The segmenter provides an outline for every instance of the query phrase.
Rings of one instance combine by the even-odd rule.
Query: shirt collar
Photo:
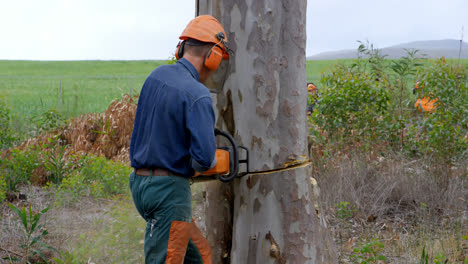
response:
[[[182,58],[176,62],[179,63],[183,65],[190,73],[193,77],[195,79],[200,82],[200,80],[198,72],[194,66],[186,59],[185,58]]]

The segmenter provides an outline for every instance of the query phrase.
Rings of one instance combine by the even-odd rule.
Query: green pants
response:
[[[173,240],[189,234],[188,232],[181,231],[180,226],[187,226],[191,225],[192,217],[190,183],[188,178],[173,176],[138,176],[133,171],[130,175],[129,184],[135,206],[139,213],[147,221],[144,244],[145,263],[150,264],[157,264],[170,263],[168,254],[185,254],[185,257],[181,255],[185,263],[203,263],[200,252],[190,236],[181,243],[185,245],[174,246]]]

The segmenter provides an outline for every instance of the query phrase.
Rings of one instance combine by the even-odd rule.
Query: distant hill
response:
[[[460,41],[452,39],[447,39],[443,40],[417,41],[392,46],[380,49],[383,54],[387,55],[387,58],[393,59],[402,57],[408,55],[405,50],[417,49],[420,55],[426,55],[423,57],[432,58],[438,58],[442,57],[449,58],[458,58]],[[321,53],[307,57],[310,60],[324,60],[347,59],[357,58],[357,47],[353,50],[343,50]],[[462,48],[461,59],[468,59],[468,42],[462,42]]]

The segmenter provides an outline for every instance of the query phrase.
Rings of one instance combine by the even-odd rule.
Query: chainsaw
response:
[[[217,163],[214,167],[202,173],[198,176],[192,177],[194,182],[202,182],[206,181],[219,180],[223,182],[228,182],[232,180],[237,177],[243,177],[249,173],[249,149],[243,146],[238,146],[236,142],[232,136],[228,133],[224,131],[215,128],[214,132],[215,136],[225,137],[229,142],[231,146],[218,147],[215,154]],[[243,150],[245,159],[239,159],[239,150]],[[245,164],[245,171],[239,172],[240,164]]]

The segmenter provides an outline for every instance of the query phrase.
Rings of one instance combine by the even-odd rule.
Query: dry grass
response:
[[[383,254],[388,257],[387,263],[418,263],[423,246],[433,259],[439,252],[447,257],[450,263],[462,263],[468,252],[468,243],[462,237],[468,235],[467,222],[467,205],[464,201],[467,197],[466,174],[467,164],[461,164],[446,171],[431,165],[430,161],[424,160],[408,161],[397,155],[368,161],[365,155],[348,155],[328,160],[315,170],[314,176],[318,181],[320,188],[321,206],[324,210],[324,215],[340,249],[341,263],[350,263],[349,258],[353,248],[366,241],[378,237],[385,246]],[[74,263],[104,263],[111,259],[116,263],[141,263],[143,250],[142,245],[144,222],[136,212],[131,201],[128,197],[121,201],[109,200],[82,199],[72,207],[56,207],[53,202],[53,197],[41,188],[33,186],[21,186],[21,193],[27,193],[27,201],[16,201],[15,206],[32,203],[32,208],[37,211],[49,206],[53,208],[43,216],[43,222],[50,233],[45,242],[62,251],[70,253],[68,257],[73,259]],[[19,220],[6,206],[2,206],[2,217],[0,235],[0,245],[4,248],[18,252],[23,233]],[[336,217],[337,208],[334,204],[345,201],[356,206],[357,211],[351,218],[343,220]],[[202,214],[203,186],[199,184],[192,185],[194,205],[194,218]],[[0,257],[7,256],[6,252],[0,250]]]
[[[27,140],[18,148],[23,149],[30,146],[43,146],[49,144],[49,138],[59,138],[61,145],[67,145],[64,156],[68,157],[72,154],[92,154],[105,157],[112,160],[117,160],[125,163],[129,163],[129,148],[130,140],[133,128],[133,122],[136,111],[136,104],[131,96],[127,94],[121,99],[113,101],[105,112],[101,113],[86,114],[71,120],[65,129],[59,129]]]
[[[380,157],[371,158],[367,155],[354,154],[340,155],[326,161],[318,161],[313,176],[317,179],[320,190],[320,203],[340,250],[342,262],[346,264],[353,248],[364,242],[377,237],[386,245],[384,252],[390,263],[418,263],[424,245],[432,258],[440,253],[447,257],[451,263],[462,263],[468,252],[467,242],[462,236],[468,236],[468,188],[467,182],[468,162],[463,162],[451,167],[446,167],[436,164],[430,159],[409,160],[396,154]],[[338,206],[339,202],[348,202],[357,209],[351,218],[341,219],[337,217]]]
[[[40,187],[30,186],[21,186],[21,193],[27,193],[27,200],[16,200],[13,204],[18,207],[31,205],[35,212],[48,207],[52,208],[41,217],[41,222],[50,234],[42,241],[62,252],[61,258],[70,261],[65,263],[106,263],[141,263],[143,258],[143,247],[142,242],[145,223],[136,211],[130,198],[126,196],[119,200],[115,199],[93,199],[84,197],[72,207],[66,207],[56,206],[53,197]],[[11,255],[24,253],[20,246],[24,239],[24,229],[17,215],[12,212],[5,203],[1,206],[2,212],[0,238],[0,263],[3,263],[1,259],[10,253]],[[46,251],[46,257],[59,257],[57,253]]]
[[[97,221],[109,221],[108,213],[116,203],[114,200],[97,200],[84,197],[72,207],[68,208],[54,206],[54,198],[40,187],[29,185],[24,185],[20,187],[20,193],[26,194],[26,200],[17,200],[11,203],[18,208],[31,205],[34,212],[37,212],[47,207],[51,208],[48,212],[41,217],[41,224],[48,230],[49,234],[43,242],[61,251],[66,250],[87,230]],[[0,259],[7,256],[5,249],[14,252],[21,254],[22,252],[20,246],[24,239],[24,229],[17,215],[12,212],[5,201],[1,207],[1,215],[0,222],[2,227],[0,231],[0,245],[5,250],[0,250]],[[51,255],[57,256],[56,253]]]

